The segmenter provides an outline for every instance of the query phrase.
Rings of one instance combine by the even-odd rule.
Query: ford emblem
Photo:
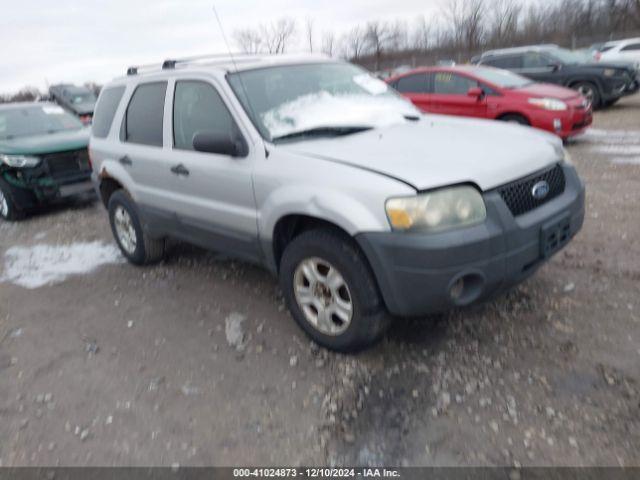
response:
[[[533,197],[537,200],[542,200],[548,195],[550,188],[548,182],[544,181],[541,181],[536,183],[533,187],[531,191]]]

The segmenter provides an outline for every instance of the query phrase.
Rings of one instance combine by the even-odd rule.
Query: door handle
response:
[[[125,155],[119,159],[119,163],[123,165],[124,166],[131,166],[133,162],[132,161],[127,155]]]
[[[177,175],[188,176],[190,172],[189,171],[183,164],[179,164],[172,167],[171,168],[171,172]]]

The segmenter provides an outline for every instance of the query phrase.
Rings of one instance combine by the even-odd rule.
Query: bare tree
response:
[[[312,54],[314,50],[313,45],[314,47],[314,20],[310,17],[309,16],[306,20],[306,33],[309,51]]]
[[[522,6],[518,0],[493,0],[489,10],[490,11],[488,23],[488,44],[493,47],[506,46],[513,45],[517,38],[520,17],[522,10]]]
[[[343,56],[353,60],[357,60],[364,54],[366,43],[365,33],[360,26],[356,26],[347,33],[342,40],[343,50]]]
[[[484,33],[484,29],[483,16],[485,12],[484,0],[450,0],[444,10],[444,14],[449,22],[453,41],[455,46],[466,51],[465,53],[476,51],[482,44]]]
[[[263,41],[259,30],[248,28],[237,30],[233,33],[233,38],[243,52],[249,54],[255,54],[260,53],[263,49]]]
[[[321,49],[323,54],[330,56],[334,56],[335,42],[335,34],[331,31],[325,31],[322,36],[322,40]]]
[[[296,30],[296,24],[295,20],[287,17],[283,17],[276,21],[269,24],[260,26],[260,34],[263,38],[266,49],[269,54],[281,54],[285,53],[288,43],[294,35]]]
[[[413,48],[417,50],[426,51],[431,45],[431,33],[432,35],[431,26],[427,22],[425,15],[421,15],[416,18],[411,43]]]

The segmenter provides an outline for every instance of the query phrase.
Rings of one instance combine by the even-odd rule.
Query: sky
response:
[[[438,13],[442,0],[270,0],[0,0],[3,5],[0,9],[0,93],[11,93],[27,85],[45,89],[47,85],[62,82],[83,83],[87,81],[105,82],[124,73],[129,65],[160,62],[164,59],[208,53],[226,53],[227,49],[213,13],[213,4],[217,9],[233,51],[238,50],[233,40],[233,33],[237,28],[251,27],[286,16],[298,19],[298,38],[291,51],[304,51],[304,23],[307,18],[313,19],[319,48],[321,31],[331,30],[339,35],[357,24],[376,19],[412,21],[421,14],[430,18]]]

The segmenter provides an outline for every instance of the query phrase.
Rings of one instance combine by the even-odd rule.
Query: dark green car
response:
[[[89,130],[77,119],[55,104],[47,103],[16,103],[0,105],[0,220],[14,220],[21,217],[34,207],[58,201],[69,197],[94,193],[91,181],[91,168],[87,150],[89,135]]]

